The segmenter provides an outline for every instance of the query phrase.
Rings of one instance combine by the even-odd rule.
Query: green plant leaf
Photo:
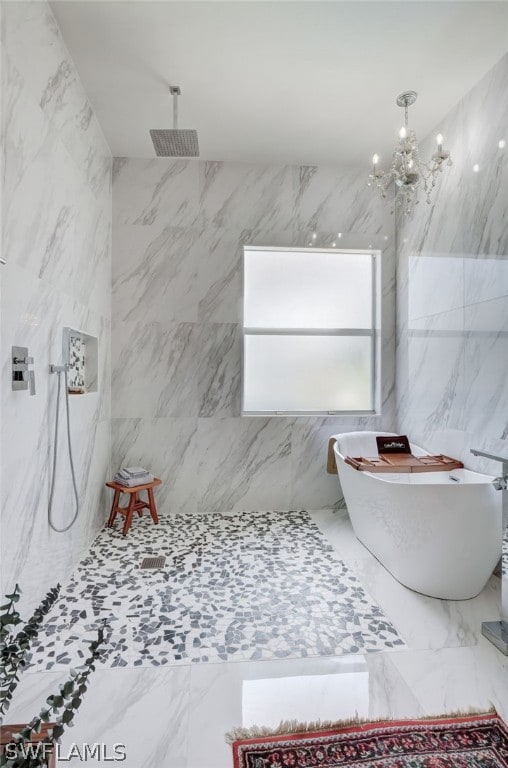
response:
[[[72,680],[68,680],[63,687],[63,692],[64,696],[68,696],[73,692],[74,688],[74,683]]]
[[[52,737],[56,742],[60,739],[63,734],[64,730],[63,726],[60,724],[56,724],[53,729],[52,732]]]
[[[74,713],[72,709],[66,709],[63,713],[62,719],[64,724],[70,724],[72,721],[74,717]]]

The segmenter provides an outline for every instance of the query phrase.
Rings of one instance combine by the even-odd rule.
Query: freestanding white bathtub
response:
[[[398,581],[415,591],[434,597],[453,600],[471,599],[483,589],[501,555],[502,494],[492,486],[492,477],[464,469],[445,472],[379,474],[356,470],[344,462],[347,456],[378,456],[375,435],[389,435],[394,433],[355,432],[336,435],[334,448],[338,475],[354,531],[357,537]],[[413,455],[421,455],[428,452],[411,444]]]

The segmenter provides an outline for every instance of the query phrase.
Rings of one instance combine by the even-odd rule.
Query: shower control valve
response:
[[[34,362],[34,358],[28,355],[28,347],[12,346],[12,387],[13,391],[28,390],[30,395],[36,395],[35,382],[35,373],[31,367]]]

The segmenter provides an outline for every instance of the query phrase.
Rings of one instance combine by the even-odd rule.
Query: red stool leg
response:
[[[138,492],[137,492],[133,495],[135,495],[135,501],[137,505],[140,501],[141,502],[140,496]],[[137,509],[138,515],[140,517],[144,516],[143,515],[143,509],[142,507]]]
[[[148,488],[147,490],[149,502],[149,510],[154,524],[158,524],[158,517],[153,492],[153,488]]]
[[[110,515],[107,523],[107,527],[112,527],[117,514],[117,509],[119,504],[120,494],[119,490],[115,490]]]
[[[123,535],[127,534],[131,524],[132,520],[133,513],[135,505],[135,498],[136,494],[131,492],[130,496],[124,525],[123,530]]]

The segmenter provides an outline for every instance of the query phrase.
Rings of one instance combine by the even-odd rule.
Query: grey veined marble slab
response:
[[[156,528],[146,516],[136,520],[127,538],[118,529],[101,531],[45,622],[30,661],[30,669],[55,669],[82,664],[96,624],[104,617],[110,621],[109,640],[100,663],[107,667],[130,666],[157,666],[205,662],[262,660],[364,653],[404,647],[404,642],[393,625],[369,596],[353,571],[341,560],[306,511],[229,514],[167,515]],[[166,567],[157,571],[140,571],[139,566],[142,557],[157,554],[166,556]]]

